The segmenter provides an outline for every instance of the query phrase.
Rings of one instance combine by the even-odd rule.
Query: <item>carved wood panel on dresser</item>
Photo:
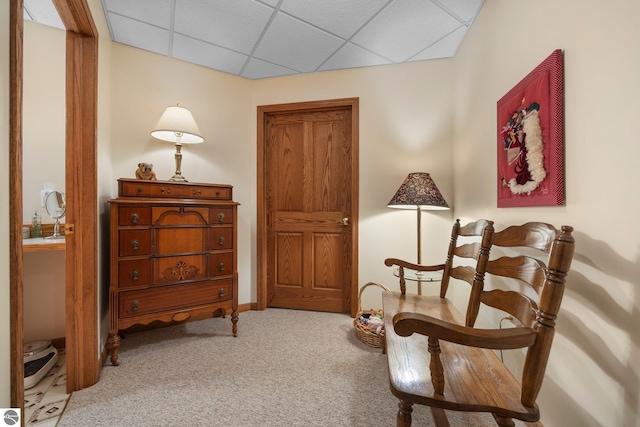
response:
[[[223,318],[230,309],[232,334],[237,337],[238,308],[237,291],[237,204],[232,199],[232,186],[227,185],[118,179],[118,198],[110,200],[111,250],[109,302],[110,310],[110,326],[108,342],[111,364],[118,365],[119,331],[137,324],[146,325],[154,321],[183,321],[203,313],[221,311]]]

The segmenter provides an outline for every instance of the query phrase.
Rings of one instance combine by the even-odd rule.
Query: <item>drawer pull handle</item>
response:
[[[220,271],[224,271],[225,267],[224,266],[224,262],[220,262],[218,265],[219,272]]]
[[[224,297],[224,288],[220,288],[218,292],[218,296],[221,298]]]
[[[224,246],[224,236],[220,236],[218,240],[218,244],[222,246],[223,244]]]
[[[135,270],[131,271],[131,277],[132,281],[138,281],[139,279],[139,274],[138,270]]]
[[[140,193],[143,191],[142,187],[137,187],[137,192]]]
[[[139,249],[139,244],[138,240],[133,239],[135,240],[131,240],[130,245],[131,243],[132,250],[136,251],[137,250]]]
[[[224,212],[220,212],[218,215],[218,220],[220,223],[224,222],[225,215]]]
[[[135,312],[136,311],[138,311],[138,304],[139,304],[138,300],[133,300],[131,303],[131,310]]]
[[[132,213],[131,216],[131,222],[134,224],[138,224],[139,219],[139,215],[136,213]]]
[[[220,191],[216,191],[215,195],[216,193],[216,196],[220,196]]]

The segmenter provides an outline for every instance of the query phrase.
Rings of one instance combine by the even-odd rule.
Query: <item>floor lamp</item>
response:
[[[448,210],[449,206],[443,197],[429,173],[419,172],[409,174],[388,204],[388,207],[402,209],[415,209],[417,212],[417,264],[421,264],[421,215],[423,210]],[[419,294],[421,286],[418,281]]]

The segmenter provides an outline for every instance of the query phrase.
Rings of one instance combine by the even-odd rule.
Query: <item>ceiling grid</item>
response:
[[[289,75],[454,57],[485,0],[158,0],[101,0],[105,15],[113,41],[250,79],[258,79]],[[50,0],[25,0],[25,19],[60,28],[61,22]]]

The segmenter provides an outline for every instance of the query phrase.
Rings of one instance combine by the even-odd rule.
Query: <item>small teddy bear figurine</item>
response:
[[[149,163],[143,163],[138,163],[138,167],[135,173],[136,179],[145,180],[157,180],[155,172],[153,170],[153,165]]]

